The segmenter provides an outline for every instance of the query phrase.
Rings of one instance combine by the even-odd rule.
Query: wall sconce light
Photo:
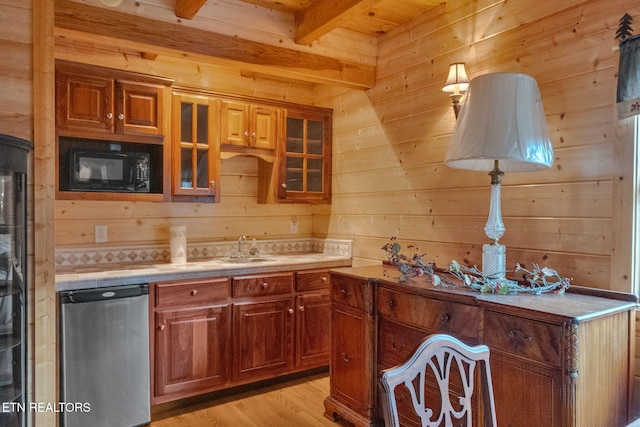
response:
[[[464,63],[458,62],[450,65],[449,73],[444,86],[442,89],[445,92],[450,92],[454,111],[456,118],[457,118],[460,107],[460,103],[463,96],[462,92],[466,91],[469,85],[469,79],[466,73]]]
[[[493,73],[479,76],[471,81],[464,105],[454,127],[452,138],[445,157],[445,163],[448,167],[488,172],[491,177],[491,196],[488,220],[484,228],[485,233],[492,243],[483,245],[482,269],[484,274],[496,280],[501,280],[505,277],[506,267],[506,247],[498,243],[498,239],[505,233],[505,228],[502,221],[500,200],[501,180],[504,171],[532,171],[548,168],[553,164],[554,156],[538,86],[536,80],[529,75],[514,73]]]
[[[123,0],[100,0],[102,3],[108,6],[112,7],[116,7],[120,6],[123,2]]]

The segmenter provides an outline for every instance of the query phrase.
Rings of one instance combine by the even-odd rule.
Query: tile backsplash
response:
[[[119,246],[107,246],[99,245],[84,247],[68,247],[56,249],[56,268],[69,267],[109,266],[109,264],[160,263],[170,262],[170,249],[168,244],[146,244]],[[352,244],[351,240],[321,239],[308,238],[302,239],[255,240],[261,254],[278,254],[319,253],[348,256],[352,256]],[[187,260],[192,261],[203,260],[211,258],[228,257],[236,253],[238,246],[237,241],[226,241],[222,242],[215,242],[187,243]]]

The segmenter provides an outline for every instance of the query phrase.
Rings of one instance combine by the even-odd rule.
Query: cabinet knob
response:
[[[125,114],[120,113],[119,115],[118,113],[118,118],[119,120],[123,120],[125,116],[123,115]]]
[[[266,282],[263,282],[262,285],[263,289],[267,289],[269,286],[270,285]]]
[[[327,282],[328,280],[329,279],[325,276],[322,276],[321,279],[322,282]]]
[[[440,322],[445,323],[449,321],[449,315],[445,313],[442,313],[439,317]]]
[[[249,135],[249,132],[247,131],[245,131],[243,135],[246,137],[250,136]]]
[[[526,335],[520,331],[518,330],[512,329],[507,332],[507,336],[509,337],[512,342],[521,341],[532,342],[533,340],[532,336]]]
[[[198,292],[196,289],[194,289],[190,292],[191,296],[196,296]]]
[[[392,340],[391,345],[392,349],[397,352],[404,350],[405,346],[405,345],[401,343],[402,344],[396,344],[396,342]]]
[[[388,308],[394,308],[396,304],[394,300],[388,300],[387,305]]]
[[[106,117],[108,118],[106,119],[111,119],[113,118],[113,114],[111,113],[107,113]]]
[[[293,314],[294,312],[295,311],[291,308],[289,308],[288,311],[289,314]]]
[[[341,354],[343,361],[348,362],[350,362],[353,358],[352,356],[348,355],[344,352],[341,353]]]
[[[299,311],[302,312],[304,311],[304,306],[300,305],[302,306],[299,306]]]
[[[287,188],[287,184],[286,183],[282,183],[281,186],[284,190],[285,189]]]
[[[256,132],[254,132],[250,135],[254,138],[256,138],[257,135]]]
[[[159,327],[160,332],[161,331],[164,331],[165,329],[165,324],[161,324]]]
[[[347,298],[347,297],[351,296],[351,292],[345,289],[341,289],[340,291],[343,297],[343,298]]]

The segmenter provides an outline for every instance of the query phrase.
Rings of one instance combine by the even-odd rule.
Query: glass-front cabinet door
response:
[[[284,166],[283,164],[284,178],[282,179],[280,197],[291,202],[331,203],[331,117],[330,113],[289,109],[287,109]]]
[[[26,188],[27,156],[32,147],[31,142],[0,134],[0,403],[0,425],[10,427],[22,427],[27,425],[26,415],[29,411],[27,406],[26,387],[26,288],[27,284],[26,239]]]
[[[174,93],[172,109],[172,194],[174,201],[183,198],[200,198],[215,202],[219,201],[219,184],[220,154],[219,133],[217,125],[220,121],[220,109],[218,100],[204,96],[180,93]]]

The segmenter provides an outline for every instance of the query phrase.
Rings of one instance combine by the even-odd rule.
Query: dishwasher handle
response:
[[[65,291],[60,292],[60,304],[81,303],[134,297],[148,294],[148,284],[137,284],[135,285],[130,285],[111,287]]]

